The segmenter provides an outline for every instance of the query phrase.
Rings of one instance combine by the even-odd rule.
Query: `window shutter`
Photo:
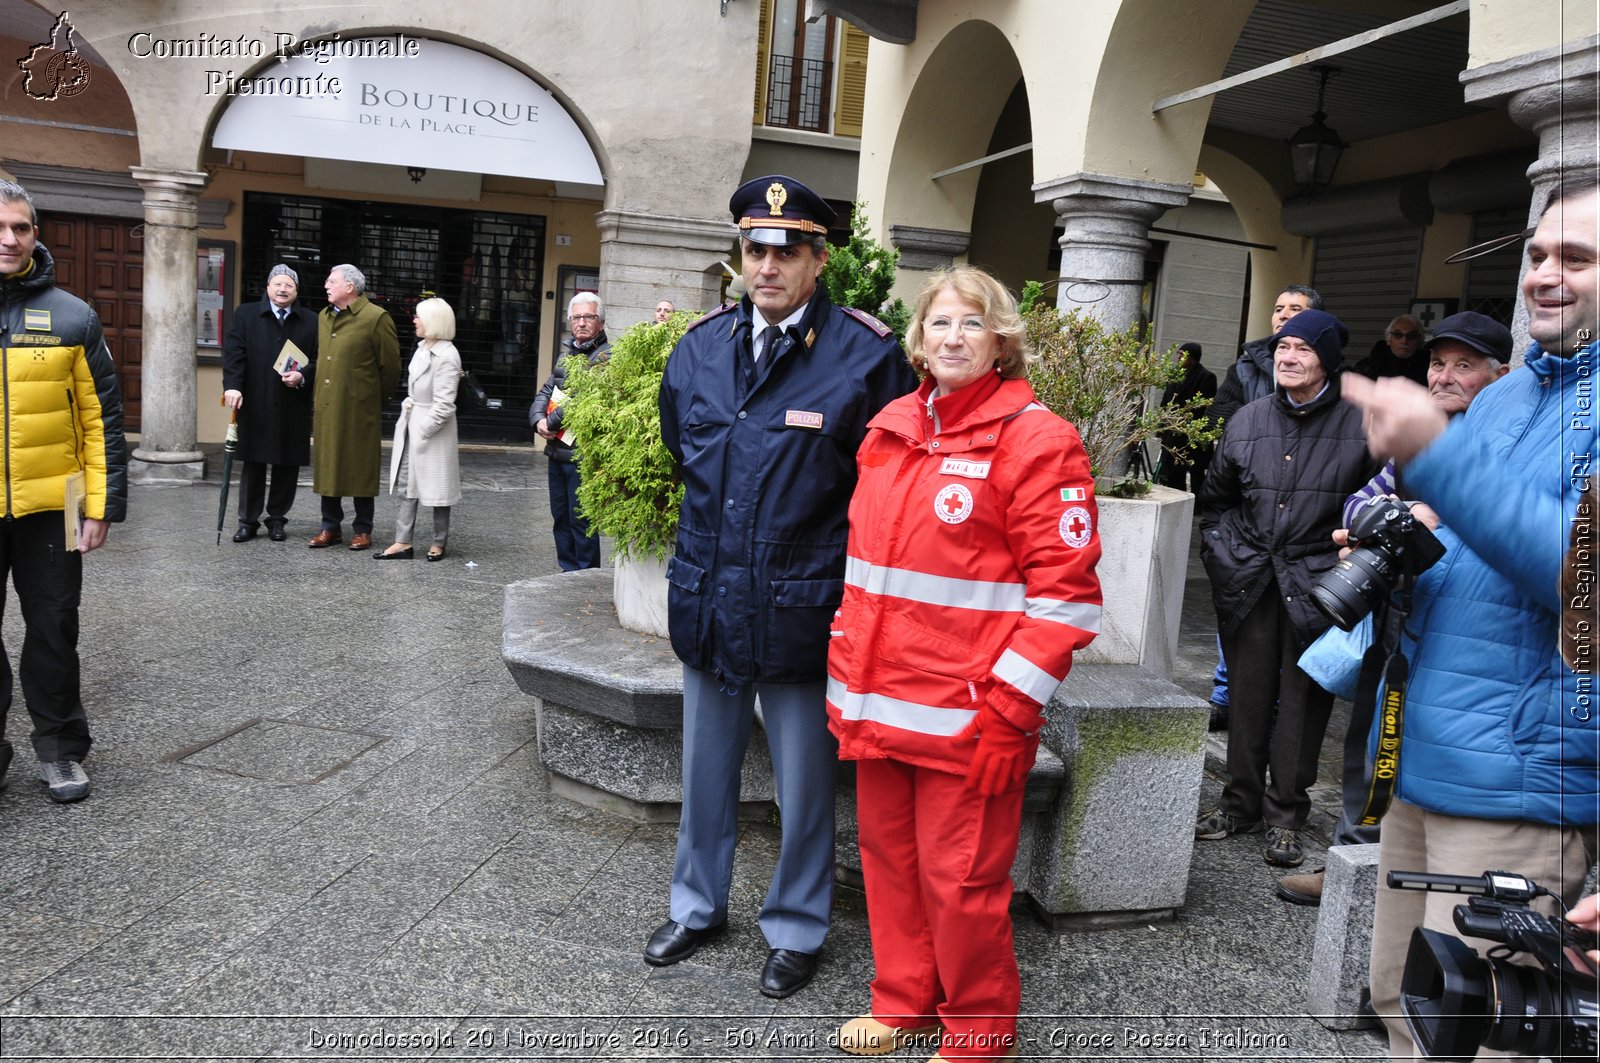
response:
[[[765,125],[769,43],[771,28],[772,0],[760,0],[758,19],[753,117],[753,125]]]
[[[838,71],[834,133],[840,136],[861,137],[864,109],[869,36],[849,23],[839,20],[843,30]]]

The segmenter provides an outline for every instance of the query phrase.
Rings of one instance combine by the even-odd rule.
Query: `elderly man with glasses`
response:
[[[577,495],[580,478],[576,449],[564,437],[562,399],[569,358],[592,363],[606,360],[611,346],[605,332],[604,306],[598,295],[582,291],[569,302],[568,318],[571,338],[564,342],[565,350],[539,391],[530,410],[530,421],[538,435],[546,440],[549,497],[558,562],[562,572],[596,568],[601,564],[600,540],[579,511]]]
[[[1403,377],[1427,386],[1430,360],[1422,351],[1426,336],[1421,322],[1408,313],[1392,319],[1386,330],[1384,338],[1376,343],[1367,357],[1352,367],[1352,371],[1373,379],[1385,377]]]

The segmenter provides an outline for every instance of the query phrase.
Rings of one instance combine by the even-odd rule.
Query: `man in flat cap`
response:
[[[298,275],[291,267],[280,263],[271,269],[263,299],[238,306],[223,351],[224,404],[238,413],[240,469],[239,526],[232,540],[241,544],[257,537],[264,505],[269,539],[284,542],[287,515],[295,496],[300,468],[310,463],[311,404],[309,388],[317,346],[317,319],[313,313],[297,305]],[[277,368],[288,343],[301,352],[295,367]],[[272,471],[270,493],[267,488],[267,467]]]
[[[871,416],[917,384],[894,332],[867,314],[833,306],[819,279],[828,255],[826,235],[836,213],[809,188],[788,176],[767,176],[742,184],[729,203],[739,227],[745,297],[691,325],[669,359],[660,391],[661,431],[685,484],[675,553],[668,566],[670,639],[684,666],[683,806],[668,920],[650,937],[645,962],[660,967],[685,959],[726,926],[744,754],[759,696],[783,824],[779,862],[758,921],[770,948],[759,986],[767,997],[785,998],[810,982],[829,923],[833,889],[835,741],[828,731],[824,701],[830,621],[843,596],[847,505],[856,482],[855,455]]]

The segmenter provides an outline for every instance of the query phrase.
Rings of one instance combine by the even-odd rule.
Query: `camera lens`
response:
[[[1311,596],[1317,606],[1340,629],[1349,631],[1384,599],[1393,585],[1398,568],[1398,558],[1386,549],[1356,548],[1320,578],[1312,589]]]

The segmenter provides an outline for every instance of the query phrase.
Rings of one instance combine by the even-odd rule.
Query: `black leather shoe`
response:
[[[234,543],[244,543],[257,537],[257,531],[255,528],[247,526],[240,526],[231,538]]]
[[[270,525],[268,528],[268,537],[270,541],[277,542],[281,542],[286,541],[287,537],[285,529],[282,525]]]
[[[810,983],[816,973],[817,955],[782,949],[774,949],[770,952],[761,976],[760,990],[763,995],[776,999],[782,999],[792,995]]]
[[[725,929],[726,923],[696,930],[669,919],[651,935],[644,951],[644,962],[653,966],[668,966],[691,957],[703,943],[721,934]]]

